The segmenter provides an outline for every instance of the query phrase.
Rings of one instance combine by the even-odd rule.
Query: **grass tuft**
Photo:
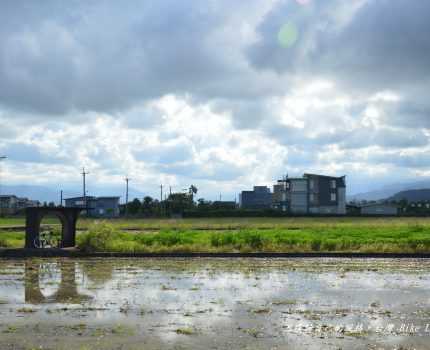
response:
[[[77,246],[85,252],[152,252],[157,253],[176,252],[350,252],[377,253],[381,252],[400,253],[430,253],[430,218],[392,218],[388,219],[374,218],[219,218],[221,219],[148,220],[130,219],[112,220],[101,222],[85,219],[79,221],[79,227],[87,229],[77,235]],[[24,232],[0,231],[0,248],[18,248],[24,246]],[[0,218],[0,224],[8,221]]]

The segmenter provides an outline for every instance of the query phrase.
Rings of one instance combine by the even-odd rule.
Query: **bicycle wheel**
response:
[[[39,237],[36,237],[33,242],[33,246],[36,248],[41,248],[41,242]]]
[[[46,247],[48,242],[44,238],[36,237],[34,240],[33,244],[35,248],[42,249]]]

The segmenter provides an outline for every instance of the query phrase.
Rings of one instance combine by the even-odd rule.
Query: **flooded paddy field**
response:
[[[172,349],[430,349],[430,260],[324,259],[52,259],[0,260],[0,349]]]

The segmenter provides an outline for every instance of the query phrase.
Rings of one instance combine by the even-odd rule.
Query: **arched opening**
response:
[[[57,207],[55,208],[41,207],[26,208],[26,237],[25,248],[31,249],[38,248],[53,248],[55,247],[66,248],[75,246],[76,232],[76,224],[81,208],[73,208]],[[46,217],[47,219],[46,226],[42,220]],[[47,242],[46,236],[51,239]],[[43,231],[47,227],[48,227],[47,232]],[[55,231],[51,226],[56,227]],[[57,219],[59,223],[55,224]],[[43,234],[41,235],[41,229]]]
[[[66,218],[61,213],[57,212],[47,212],[41,214],[39,220],[38,226],[38,230],[39,234],[34,238],[33,244],[35,248],[61,248],[63,245],[63,238],[67,227]]]

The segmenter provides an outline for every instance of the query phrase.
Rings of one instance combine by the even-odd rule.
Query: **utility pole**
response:
[[[60,207],[64,206],[63,205],[63,190],[61,190],[60,193]]]
[[[0,215],[4,214],[3,213],[3,203],[1,203],[0,208]],[[3,160],[7,159],[7,157],[5,156],[0,156],[0,161]],[[1,180],[0,182],[0,196],[1,194]],[[0,181],[1,179],[1,167],[0,169]]]
[[[172,193],[172,186],[169,186],[169,195],[173,194]]]
[[[125,208],[125,216],[127,216],[128,212],[128,207],[129,191],[129,182],[131,179],[127,177],[125,178],[126,184],[126,191]]]
[[[162,216],[163,210],[163,186],[161,183],[160,188],[160,213]]]
[[[90,173],[85,171],[85,168],[83,168],[83,172],[81,173],[83,177],[83,199],[85,208],[87,209],[87,205],[86,192],[86,175],[87,175]],[[86,210],[86,214],[88,214],[88,210]]]

